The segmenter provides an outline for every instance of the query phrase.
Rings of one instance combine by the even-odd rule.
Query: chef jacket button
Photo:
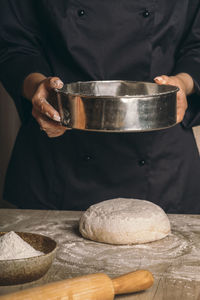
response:
[[[81,17],[85,15],[85,11],[83,9],[79,9],[81,10],[77,10],[79,11],[77,12],[79,17]]]
[[[88,155],[84,155],[83,159],[85,160],[83,161],[88,161],[92,160],[92,156]]]
[[[144,166],[146,162],[144,161],[146,160],[140,160],[139,163],[140,166]]]
[[[144,18],[146,18],[150,16],[150,13],[146,8],[142,14]]]

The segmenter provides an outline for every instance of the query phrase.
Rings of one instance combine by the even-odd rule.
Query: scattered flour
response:
[[[90,240],[87,240],[80,235],[78,229],[79,220],[82,213],[61,211],[49,211],[45,220],[41,221],[41,216],[38,212],[32,212],[30,221],[30,213],[22,211],[17,213],[9,210],[9,224],[5,221],[4,231],[9,231],[13,228],[22,229],[28,232],[34,232],[40,234],[47,235],[56,240],[59,244],[59,248],[50,273],[52,277],[52,281],[58,281],[67,278],[86,274],[103,272],[112,277],[138,269],[148,269],[153,273],[154,277],[160,279],[161,286],[165,287],[170,281],[170,287],[183,290],[183,281],[187,280],[183,293],[185,299],[197,299],[192,295],[197,292],[195,282],[200,280],[200,216],[196,215],[168,215],[173,232],[164,239],[145,244],[133,245],[112,245],[94,242]],[[188,284],[191,284],[191,294],[190,298],[185,295]],[[1,219],[0,226],[4,223],[4,219]],[[172,296],[167,298],[174,299]]]
[[[0,260],[9,260],[25,258],[29,258],[31,257],[43,255],[45,253],[36,250],[26,242],[18,235],[14,232],[12,231],[7,233],[0,237]]]

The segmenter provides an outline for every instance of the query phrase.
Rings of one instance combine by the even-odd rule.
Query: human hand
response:
[[[194,87],[194,83],[192,77],[188,74],[184,73],[180,73],[174,76],[170,76],[162,75],[155,78],[154,77],[154,81],[158,84],[164,84],[178,86],[179,90],[177,94],[177,121],[178,123],[182,121],[184,117],[186,110],[188,106],[187,99],[187,95],[190,95],[193,91]]]
[[[57,137],[62,135],[66,131],[66,127],[60,125],[60,116],[58,112],[49,104],[47,100],[51,93],[55,88],[59,89],[63,87],[63,82],[57,77],[51,77],[47,78],[40,74],[35,73],[29,75],[26,80],[24,86],[24,92],[25,96],[31,100],[32,104],[32,114],[33,116],[39,124],[41,129],[45,131],[49,137]],[[30,93],[31,87],[32,89],[32,93]]]

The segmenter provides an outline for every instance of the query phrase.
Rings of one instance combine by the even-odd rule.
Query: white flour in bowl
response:
[[[26,242],[18,235],[15,232],[11,231],[1,236],[0,237],[0,260],[9,260],[27,258],[43,255],[45,253],[36,250],[30,245]]]

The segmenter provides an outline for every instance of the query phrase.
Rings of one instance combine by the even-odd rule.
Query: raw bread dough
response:
[[[83,237],[96,241],[111,244],[127,244],[146,243],[161,239],[167,236],[170,232],[170,223],[168,218],[164,211],[157,205],[151,202],[143,200],[120,198],[101,202],[97,204],[90,206],[88,210],[82,214],[79,224],[79,230]]]

